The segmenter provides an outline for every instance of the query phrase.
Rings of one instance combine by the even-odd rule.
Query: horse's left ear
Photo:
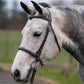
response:
[[[35,8],[39,13],[39,14],[43,14],[43,12],[41,8],[36,2],[32,1],[31,1],[33,4]]]
[[[42,15],[46,13],[47,10],[42,6],[33,1],[30,1],[34,4],[33,5],[38,12],[38,13]]]

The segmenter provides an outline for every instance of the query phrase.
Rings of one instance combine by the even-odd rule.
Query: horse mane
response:
[[[40,4],[40,5],[46,8],[46,7],[51,8],[51,7],[48,3],[44,3],[42,2],[38,4]]]
[[[81,52],[83,56],[84,54],[84,46],[83,48],[84,42],[84,38],[83,40],[84,36],[83,33],[84,35],[84,6],[74,5],[67,5],[69,6],[65,6],[57,7],[57,9],[58,9],[65,13],[66,13],[66,18],[65,16],[66,21],[66,25],[65,23],[64,27],[62,31],[71,39],[72,39],[73,42],[77,42],[77,44],[79,47],[80,51],[83,51]],[[69,48],[71,46],[70,44]]]

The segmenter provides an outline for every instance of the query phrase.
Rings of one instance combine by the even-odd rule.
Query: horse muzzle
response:
[[[34,78],[37,71],[38,70],[32,69],[30,69],[26,78],[22,79],[21,78],[21,74],[19,70],[15,70],[15,72],[13,73],[11,73],[11,75],[15,81],[19,82],[24,84],[25,83],[29,81],[31,83],[29,84],[33,84]]]
[[[15,81],[20,82],[24,82],[22,81],[26,82],[28,80],[26,79],[21,79],[21,74],[19,70],[15,70],[13,74],[12,72],[11,75],[14,79]]]

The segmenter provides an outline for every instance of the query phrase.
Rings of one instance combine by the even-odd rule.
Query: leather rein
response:
[[[31,19],[35,18],[47,20],[48,22],[48,26],[46,30],[45,36],[41,45],[37,52],[35,53],[23,47],[19,47],[18,50],[21,50],[29,54],[36,59],[36,62],[38,62],[42,65],[40,66],[43,66],[43,63],[41,59],[40,58],[42,51],[46,41],[49,34],[50,28],[52,31],[53,35],[55,39],[55,41],[58,47],[60,53],[60,49],[61,50],[58,42],[57,37],[54,31],[51,23],[52,21],[51,17],[51,13],[49,9],[47,7],[47,9],[49,13],[48,18],[44,16],[32,16],[28,17]],[[37,71],[34,67],[32,77],[30,81],[30,84],[32,84],[34,79],[35,74],[36,74]]]

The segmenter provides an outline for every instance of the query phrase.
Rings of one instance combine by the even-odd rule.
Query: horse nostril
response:
[[[14,73],[14,77],[19,78],[20,76],[20,71],[18,70],[17,69]]]

